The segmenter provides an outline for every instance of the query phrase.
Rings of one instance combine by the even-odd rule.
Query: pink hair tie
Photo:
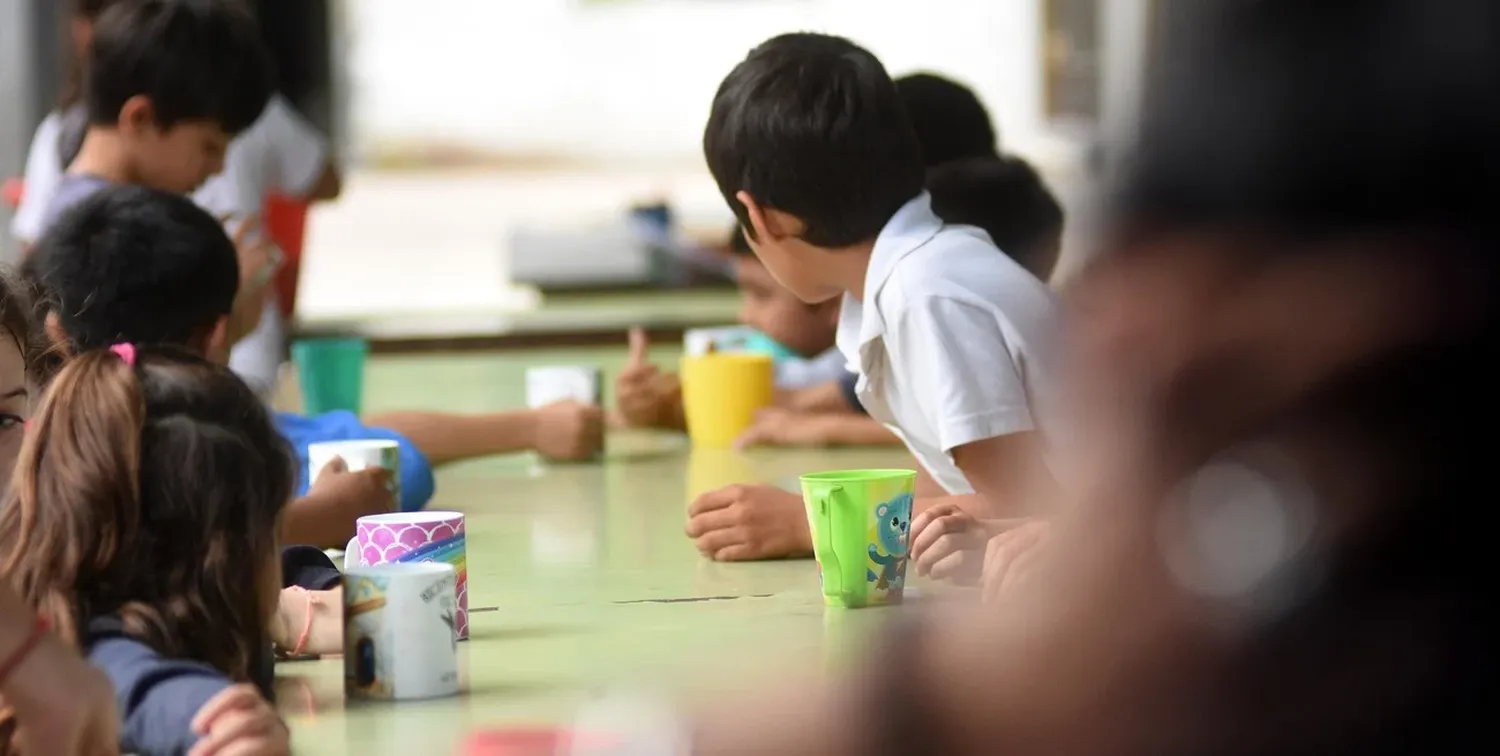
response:
[[[136,349],[132,344],[126,343],[117,343],[109,348],[110,351],[118,356],[129,366],[134,367],[136,363]]]

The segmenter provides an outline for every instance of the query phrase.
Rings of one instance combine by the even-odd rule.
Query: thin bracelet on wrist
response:
[[[51,628],[50,623],[45,616],[38,614],[31,630],[14,651],[0,663],[0,687],[3,687],[13,674],[26,660],[49,632]]]

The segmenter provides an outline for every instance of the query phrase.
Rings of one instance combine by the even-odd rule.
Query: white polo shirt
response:
[[[838,329],[838,347],[859,377],[856,391],[867,412],[898,435],[937,482],[952,494],[973,493],[973,488],[953,462],[951,450],[973,442],[1042,428],[1034,413],[1037,389],[1047,381],[1041,354],[1057,328],[1058,304],[1049,288],[996,248],[986,233],[974,227],[945,225],[932,211],[929,197],[925,192],[898,210],[877,238],[867,272],[863,302],[845,294]]]

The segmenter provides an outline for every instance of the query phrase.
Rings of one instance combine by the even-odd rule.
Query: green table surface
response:
[[[821,672],[862,646],[869,632],[904,609],[824,610],[816,569],[811,559],[722,565],[701,558],[683,532],[686,504],[696,492],[738,482],[757,481],[791,487],[800,473],[814,470],[908,465],[906,452],[890,449],[693,452],[677,434],[630,431],[611,434],[602,464],[550,466],[529,455],[493,458],[443,468],[432,507],[466,513],[471,639],[458,647],[464,692],[452,699],[391,704],[344,701],[341,658],[285,663],[278,666],[277,703],[292,728],[296,752],[326,754],[454,754],[471,730],[568,723],[580,702],[601,689],[638,690],[689,705],[720,695],[777,683],[787,673]],[[367,408],[373,411],[412,408],[475,412],[513,408],[522,404],[525,368],[553,364],[596,364],[611,378],[624,360],[624,349],[557,349],[505,353],[377,358],[367,374]],[[663,366],[675,361],[675,349],[656,352]]]
[[[299,320],[299,330],[310,332],[352,332],[377,340],[401,340],[439,338],[451,339],[621,331],[634,326],[660,330],[725,325],[735,322],[739,305],[737,291],[727,286],[702,289],[665,289],[624,292],[546,294],[537,308],[518,311],[479,311],[428,313],[391,312],[380,316],[308,318]]]

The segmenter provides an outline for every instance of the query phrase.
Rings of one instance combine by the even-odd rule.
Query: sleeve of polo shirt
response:
[[[912,303],[889,327],[886,342],[894,373],[910,388],[929,425],[936,431],[942,450],[947,453],[966,444],[1035,429],[1022,373],[1012,358],[1001,324],[985,309],[947,298],[933,298]]]

